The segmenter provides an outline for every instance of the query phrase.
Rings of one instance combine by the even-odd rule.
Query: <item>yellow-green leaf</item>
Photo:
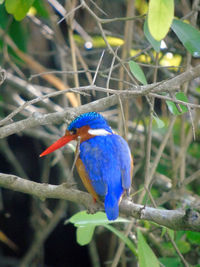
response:
[[[32,5],[34,1],[35,0],[6,0],[5,4],[7,12],[13,15],[16,20],[21,20],[25,17],[28,12],[28,11]]]
[[[167,34],[171,26],[174,15],[174,0],[150,0],[149,6],[148,17],[148,24],[149,30],[154,39],[158,41],[162,40]]]
[[[83,246],[89,244],[93,236],[94,231],[95,227],[96,226],[84,226],[78,227],[76,232],[77,242],[78,244]]]
[[[158,41],[154,39],[149,31],[147,20],[147,19],[146,17],[144,24],[144,28],[143,26],[145,36],[152,46],[157,53],[161,51],[160,50],[161,41]]]
[[[81,211],[73,215],[68,221],[67,219],[65,223],[69,223],[67,222],[73,223],[76,227],[92,225],[98,226],[99,225],[115,223],[122,222],[128,222],[130,221],[124,218],[120,217],[119,217],[114,221],[109,221],[107,218],[106,214],[103,212],[98,212],[94,214],[88,214],[87,211]]]

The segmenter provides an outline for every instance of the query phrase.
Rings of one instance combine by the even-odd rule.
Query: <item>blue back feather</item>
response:
[[[129,149],[127,144],[125,140],[120,136],[113,134],[105,136],[96,136],[80,144],[80,157],[84,165],[92,183],[94,190],[101,196],[105,196],[105,209],[107,216],[109,220],[115,220],[118,216],[118,206],[119,200],[124,191],[125,190],[130,188],[131,184],[131,158]]]

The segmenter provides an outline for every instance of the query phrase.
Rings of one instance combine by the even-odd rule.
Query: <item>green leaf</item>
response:
[[[148,84],[147,83],[147,81],[143,71],[139,65],[135,62],[131,60],[130,62],[129,60],[129,66],[132,73],[136,78],[139,81],[144,85]]]
[[[154,119],[156,123],[158,128],[163,128],[165,125],[164,121],[163,121],[156,116],[153,116]]]
[[[139,265],[141,267],[147,267],[151,266],[158,267],[160,266],[157,258],[152,250],[146,242],[142,234],[138,228],[137,232],[138,238],[138,247]]]
[[[44,0],[35,0],[33,4],[33,8],[34,6],[37,11],[37,15],[42,16],[44,18],[48,18],[49,16],[48,12],[45,6]]]
[[[182,92],[179,92],[175,94],[177,100],[180,100],[184,102],[188,103],[188,99],[186,95]],[[188,110],[187,106],[180,104],[180,108],[181,108],[183,113],[187,112]]]
[[[5,9],[5,5],[0,5],[0,27],[5,30],[6,28],[8,31],[7,27],[9,19],[9,16]]]
[[[180,258],[176,257],[172,258],[167,257],[165,258],[159,258],[159,261],[165,266],[175,267],[179,266],[179,267],[183,266],[181,263],[181,262]]]
[[[170,101],[166,101],[166,103],[168,107],[168,108],[172,114],[177,115],[182,115],[184,113],[188,111],[188,109],[185,105],[179,104],[178,104],[180,108],[183,111],[181,112],[179,111],[176,106],[174,102]],[[175,93],[177,94],[175,95],[177,100],[180,100],[184,102],[188,103],[188,99],[186,95],[182,92],[177,92],[179,93]]]
[[[92,239],[95,228],[95,226],[91,226],[91,225],[89,226],[84,226],[78,227],[76,233],[77,239],[77,243],[82,246],[85,245],[89,244]]]
[[[161,41],[158,41],[154,39],[149,31],[147,20],[147,18],[146,18],[144,23],[144,27],[143,28],[145,36],[156,52],[158,53],[160,50]]]
[[[174,19],[171,27],[172,29],[175,33],[186,49],[194,56],[200,56],[200,31],[195,28],[189,24],[184,22],[180,20]]]
[[[176,242],[176,243],[181,253],[184,254],[188,253],[191,249],[191,247],[190,243],[187,242],[183,240],[179,240],[177,241]]]
[[[169,255],[176,255],[176,251],[175,251],[174,247],[173,247],[171,242],[164,242],[163,241],[162,246],[167,252],[168,250]]]
[[[184,254],[188,253],[191,249],[191,247],[189,243],[183,240],[178,240],[177,239],[176,244],[181,253]],[[171,253],[171,254],[176,255],[176,253],[175,249],[172,244],[171,242],[166,242],[162,244],[163,247]]]
[[[175,102],[169,101],[167,99],[166,103],[170,112],[174,115],[180,115],[181,114],[178,110],[175,104],[173,103]]]
[[[129,222],[129,220],[119,217],[114,221],[109,221],[107,218],[105,213],[103,212],[98,212],[94,214],[89,214],[85,211],[80,211],[82,212],[79,212],[74,215],[69,219],[69,222],[73,223],[76,227],[88,225],[98,225],[114,223],[123,222]],[[68,220],[66,221],[67,223],[68,221]]]
[[[117,235],[121,240],[125,242],[125,243],[136,256],[137,254],[136,250],[134,246],[134,245],[129,238],[125,236],[119,231],[112,226],[108,225],[112,223],[117,223],[121,222],[126,223],[131,221],[118,217],[117,220],[113,221],[109,221],[106,216],[106,214],[102,212],[98,212],[95,214],[89,214],[88,215],[86,211],[81,211],[74,215],[68,220],[64,223],[72,222],[77,228],[76,237],[77,235],[77,241],[80,245],[84,245],[88,244],[91,240],[95,229],[95,227],[100,225],[103,226],[111,231]]]
[[[25,51],[23,52],[27,51],[27,45],[29,34],[25,27],[23,27],[22,23],[18,21],[14,20],[13,21],[10,26],[9,33],[13,40],[20,50]]]
[[[136,249],[132,241],[122,233],[112,226],[110,225],[105,225],[103,226],[111,231],[121,239],[133,253],[136,257],[137,255]]]
[[[105,213],[101,212],[98,212],[94,214],[89,214],[85,211],[81,211],[72,216],[69,220],[69,222],[73,223],[76,227],[90,224],[91,226],[92,224],[95,225],[102,224],[108,222],[108,220]]]
[[[180,239],[184,239],[185,241],[185,237],[186,231],[180,230],[178,231],[176,231],[175,237],[175,241],[178,241]],[[171,231],[173,231],[172,229]]]
[[[21,20],[25,17],[33,3],[34,3],[34,0],[6,0],[5,4],[7,12],[10,14],[12,14],[16,20]]]
[[[150,0],[149,6],[148,17],[148,24],[149,30],[152,36],[158,41],[162,40],[166,35],[168,32],[172,22],[174,15],[174,0]]]
[[[5,0],[0,0],[0,4],[2,4],[4,1]]]
[[[193,244],[200,245],[200,233],[199,232],[195,232],[190,231],[186,232],[187,239]]]

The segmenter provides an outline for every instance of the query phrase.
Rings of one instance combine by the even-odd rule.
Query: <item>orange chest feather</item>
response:
[[[94,190],[93,188],[90,180],[87,173],[86,172],[85,168],[80,158],[78,158],[76,162],[76,167],[80,177],[84,185],[88,192],[92,195],[95,200],[99,200],[98,196]]]

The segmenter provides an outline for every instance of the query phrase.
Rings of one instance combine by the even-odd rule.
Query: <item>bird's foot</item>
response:
[[[96,199],[95,201],[89,204],[89,206],[87,206],[87,213],[89,214],[93,214],[101,210],[102,210],[102,205],[98,202],[96,202]]]
[[[126,189],[125,192],[125,194],[128,198],[130,195],[130,189]]]
[[[124,192],[123,196],[122,195],[121,200],[122,198],[123,197],[124,200],[132,201],[132,198],[130,194],[130,189],[126,189]]]

